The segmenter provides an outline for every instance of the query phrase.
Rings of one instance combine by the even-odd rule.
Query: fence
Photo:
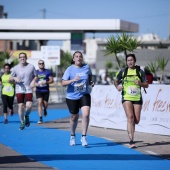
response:
[[[61,81],[56,81],[52,84],[50,84],[50,93],[49,100],[49,104],[58,103],[62,103],[66,100],[65,99],[66,88],[61,85]],[[37,106],[37,102],[36,97],[35,90],[34,88],[33,97],[33,105],[36,106]],[[17,104],[17,100],[15,95],[14,102],[14,108]],[[1,97],[0,98],[0,108],[2,105],[2,101]],[[0,96],[1,96],[1,86],[0,87]]]
[[[57,80],[59,81],[55,81],[53,84],[50,84],[50,91],[49,102],[48,102],[49,104],[58,103],[62,103],[66,100],[65,99],[66,88],[61,85],[61,81]],[[36,95],[35,96],[35,91],[34,89],[33,99],[35,102],[34,101],[34,106],[38,105],[37,104]]]

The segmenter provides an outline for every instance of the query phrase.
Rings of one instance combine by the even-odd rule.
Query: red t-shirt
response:
[[[153,75],[151,74],[146,74],[146,77],[148,81],[148,84],[152,84],[153,80]]]

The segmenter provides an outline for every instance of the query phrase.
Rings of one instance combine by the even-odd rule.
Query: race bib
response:
[[[4,89],[4,91],[8,92],[12,92],[13,88],[10,86],[5,86]]]
[[[138,88],[133,86],[129,86],[127,90],[127,92],[129,95],[136,96],[139,94],[139,89]]]
[[[77,82],[74,86],[74,92],[85,92],[86,90],[86,84],[78,83]]]
[[[46,84],[42,84],[43,80],[41,80],[38,82],[40,85],[40,87],[44,87],[48,85]]]

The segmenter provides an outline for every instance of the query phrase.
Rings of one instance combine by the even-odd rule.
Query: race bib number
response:
[[[74,92],[85,92],[86,90],[86,84],[80,84],[82,83],[78,84],[78,83],[74,85]]]
[[[127,90],[127,92],[129,95],[136,96],[139,94],[139,89],[137,87],[129,86]]]
[[[10,86],[5,86],[4,89],[6,92],[12,92],[13,88]]]
[[[46,84],[42,84],[43,80],[41,80],[38,82],[40,85],[40,87],[44,87],[48,85]]]

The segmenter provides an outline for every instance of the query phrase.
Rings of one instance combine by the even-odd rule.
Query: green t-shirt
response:
[[[3,95],[12,96],[10,97],[14,96],[14,85],[11,83],[9,83],[10,74],[3,74],[1,78],[2,86],[2,93]]]
[[[140,80],[138,76],[136,74],[136,69],[133,70],[129,69],[128,70],[127,75],[124,79],[124,84],[123,82],[124,89],[123,87],[124,100],[137,101],[141,100],[141,87],[133,82],[135,81],[133,80]]]

